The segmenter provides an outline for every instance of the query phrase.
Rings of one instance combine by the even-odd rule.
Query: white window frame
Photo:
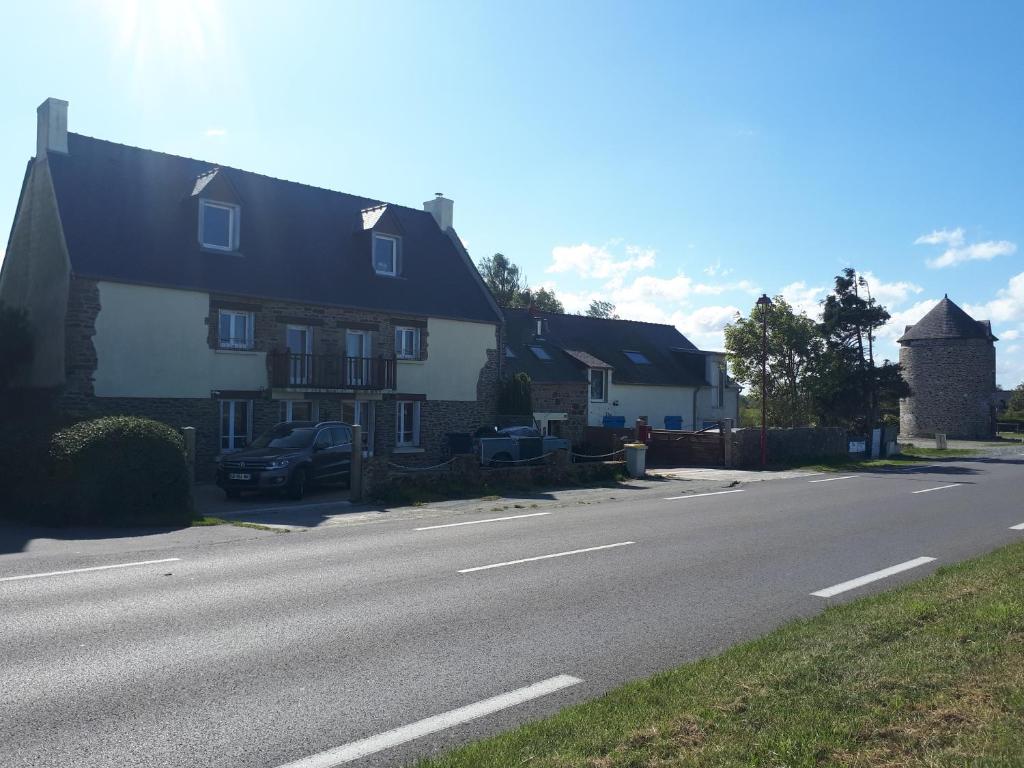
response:
[[[282,421],[295,421],[293,407],[295,403],[309,403],[311,406],[311,412],[310,421],[319,422],[319,402],[315,400],[282,400]]]
[[[198,231],[198,239],[203,248],[228,252],[237,250],[239,237],[240,206],[202,199],[199,202]],[[205,242],[203,238],[206,207],[220,208],[229,212],[228,236],[228,245],[213,244]]]
[[[219,400],[219,433],[221,453],[229,453],[242,450],[252,442],[253,400]],[[235,411],[238,403],[246,403],[246,434],[241,436],[234,433]],[[228,411],[228,423],[230,430],[230,434],[225,435],[223,431],[225,411],[226,407]],[[245,445],[235,445],[240,437],[245,440]]]
[[[250,350],[254,349],[254,313],[250,311],[245,311],[225,309],[219,309],[217,319],[218,349]],[[236,323],[238,317],[246,317],[246,334],[240,342],[236,332]],[[225,340],[221,335],[221,319],[226,316],[231,318],[229,325],[230,331],[229,339]]]
[[[589,401],[601,403],[608,402],[608,371],[605,369],[589,369],[588,386],[588,391]],[[600,375],[602,382],[602,396],[598,398],[593,397],[593,388],[594,374]]]
[[[421,349],[421,339],[420,328],[407,326],[399,326],[395,328],[395,341],[396,357],[401,360],[418,360],[422,358]],[[406,350],[405,340],[411,338],[411,344],[410,349]]]
[[[421,407],[420,401],[396,401],[396,422],[395,445],[399,448],[415,448],[420,446],[420,429]],[[405,414],[407,405],[412,405],[412,438],[411,443],[403,438],[406,431]]]
[[[386,276],[397,276],[399,273],[400,249],[400,238],[396,236],[374,233],[371,246],[371,264],[376,274]],[[385,240],[391,242],[393,246],[393,254],[392,271],[378,270],[375,257],[376,245],[377,240]]]
[[[376,410],[374,401],[362,400],[342,401],[342,421],[352,424],[358,424],[362,427],[363,455],[367,457],[373,456],[375,429]],[[352,419],[350,423],[345,420],[344,412],[346,407],[352,407]]]

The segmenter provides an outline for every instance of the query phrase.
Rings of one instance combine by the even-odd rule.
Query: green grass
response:
[[[795,621],[760,639],[733,648],[716,657],[686,665],[615,690],[602,697],[496,737],[420,763],[420,768],[572,768],[788,767],[907,768],[1004,767],[1024,765],[1024,542],[976,560],[940,570],[936,575],[905,588],[829,609],[813,619]]]
[[[277,533],[285,533],[289,530],[245,521],[233,520],[212,516],[203,516],[195,518],[191,522],[191,527],[199,527],[223,525],[230,525],[240,527],[269,531]]]
[[[948,449],[940,450],[932,448],[922,448],[912,447],[904,450],[901,454],[890,457],[875,459],[845,459],[804,464],[797,463],[798,467],[804,469],[812,469],[816,471],[846,471],[862,469],[891,468],[906,467],[918,464],[934,463],[936,459],[968,457],[977,455],[977,451],[969,449]]]

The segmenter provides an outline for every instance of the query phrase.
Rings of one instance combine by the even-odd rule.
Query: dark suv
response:
[[[217,485],[224,490],[228,498],[238,497],[243,491],[285,490],[291,499],[301,499],[309,486],[315,484],[350,482],[352,439],[351,426],[340,422],[328,422],[293,421],[279,423],[259,436],[244,450],[224,455],[218,459]]]

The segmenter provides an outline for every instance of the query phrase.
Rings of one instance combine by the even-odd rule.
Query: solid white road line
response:
[[[663,500],[678,500],[703,497],[730,494],[744,492],[745,489],[734,489],[736,490],[719,491],[685,495],[673,497],[667,497]]]
[[[91,567],[67,570],[21,575],[4,577],[0,577],[0,582],[30,579],[77,573],[97,571],[163,563],[169,562],[180,561],[180,557],[161,559]]]
[[[914,494],[918,494],[951,488],[958,487],[963,484],[955,483],[931,488],[923,489],[911,492]]]
[[[560,675],[538,683],[481,701],[404,726],[283,765],[279,768],[331,768],[439,731],[453,727],[581,683],[580,679],[567,675]]]
[[[1020,523],[1022,524],[1015,525],[1010,527],[1010,530],[1017,530],[1024,531],[1024,523]]]
[[[469,573],[519,564],[571,555],[615,548],[637,543],[633,541],[627,541],[612,544],[574,550],[498,563],[464,569],[457,571],[461,574]]]
[[[550,515],[550,512],[539,512],[494,518],[453,523],[421,527],[414,529],[416,531],[423,531],[430,530],[495,522]]]
[[[828,598],[864,585],[934,561],[937,558],[929,557],[920,557],[882,570],[811,593],[814,596]]]
[[[810,483],[821,483],[839,480],[851,479],[857,476],[848,476],[832,477],[823,479],[807,481]]]

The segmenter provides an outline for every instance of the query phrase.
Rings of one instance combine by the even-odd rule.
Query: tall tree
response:
[[[564,307],[553,291],[542,287],[534,291],[528,288],[526,290],[527,305],[532,304],[538,309],[545,312],[556,313],[564,313]]]
[[[492,257],[485,257],[478,265],[480,273],[499,306],[505,308],[524,306],[524,294],[527,289],[521,276],[520,268],[501,253],[497,253]]]
[[[771,425],[790,427],[808,425],[813,418],[808,389],[808,379],[813,358],[822,348],[814,322],[803,313],[797,314],[781,296],[776,296],[767,314],[767,374],[765,385],[767,396],[767,417]],[[747,318],[739,318],[725,328],[725,343],[734,378],[748,389],[751,403],[760,408],[762,373],[761,364],[763,351],[762,308],[755,304]]]
[[[1024,382],[1021,382],[1012,392],[1007,405],[1007,409],[1016,413],[1024,414]]]
[[[883,404],[890,412],[899,398],[909,394],[909,389],[902,377],[898,364],[886,361],[880,367],[873,363],[873,339],[876,331],[890,319],[890,314],[867,293],[867,298],[861,295],[860,287],[868,288],[866,282],[859,280],[854,269],[848,267],[835,277],[833,290],[822,304],[822,321],[817,328],[824,345],[822,353],[815,362],[812,391],[822,423],[849,427],[866,431],[878,424]]]
[[[597,318],[614,319],[619,319],[619,317],[615,312],[616,307],[612,302],[601,300],[593,299],[585,312],[586,316]]]

